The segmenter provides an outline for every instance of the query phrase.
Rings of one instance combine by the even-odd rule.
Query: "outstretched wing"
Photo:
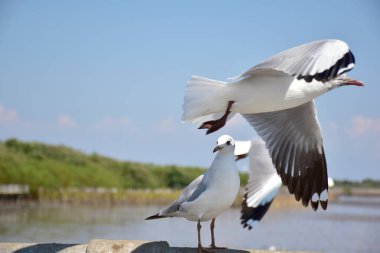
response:
[[[264,142],[261,140],[254,140],[248,143],[251,143],[248,155],[249,159],[249,179],[245,191],[241,212],[241,222],[244,228],[252,229],[255,223],[261,220],[269,208],[276,195],[277,195],[281,186],[281,180],[276,171],[273,165],[267,149]],[[240,147],[247,148],[247,142],[235,142],[236,149],[241,150]],[[235,155],[241,155],[241,152],[235,152]]]
[[[265,142],[274,165],[281,178],[284,185],[287,185],[290,193],[295,195],[296,200],[302,199],[303,206],[307,206],[310,201],[314,211],[318,208],[319,202],[324,210],[327,208],[328,196],[328,188],[327,169],[320,127],[316,115],[314,101],[312,101],[297,107],[279,111],[253,114],[244,114],[245,119],[250,123]]]
[[[277,70],[296,77],[299,79],[303,79],[307,82],[310,82],[314,79],[318,81],[325,81],[336,77],[352,69],[355,64],[355,59],[347,44],[340,40],[327,39],[329,40],[324,40],[316,41],[291,48],[280,53],[253,67],[236,78],[242,78],[254,75],[267,70]]]

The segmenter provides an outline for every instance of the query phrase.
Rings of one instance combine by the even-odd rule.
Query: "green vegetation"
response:
[[[29,185],[32,194],[37,192],[39,187],[49,190],[55,190],[62,188],[101,187],[123,189],[148,189],[169,188],[178,189],[184,187],[205,170],[201,168],[187,167],[181,167],[172,165],[164,166],[134,162],[123,161],[119,161],[96,154],[89,155],[84,153],[61,145],[57,146],[44,144],[35,142],[24,142],[14,139],[10,139],[4,142],[0,142],[0,184],[8,184],[12,183]],[[246,184],[248,175],[241,174],[242,185]]]
[[[365,179],[361,181],[337,180],[335,180],[335,185],[339,187],[346,188],[380,188],[380,180],[369,179]]]

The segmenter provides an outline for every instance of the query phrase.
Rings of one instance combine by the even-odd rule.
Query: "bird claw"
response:
[[[215,253],[215,251],[214,250],[210,248],[198,247],[198,253],[206,253],[204,252],[209,253]]]
[[[213,120],[205,122],[197,129],[208,129],[206,133],[207,134],[213,133],[221,128],[225,125],[226,121],[224,118],[221,118],[217,120]]]
[[[227,247],[219,247],[214,245],[210,245],[209,249],[214,249],[212,250],[221,249],[227,249]]]
[[[229,101],[224,115],[220,118],[216,120],[212,120],[204,122],[198,129],[207,129],[209,130],[205,133],[208,134],[213,133],[221,128],[225,125],[229,115],[231,111],[230,110],[234,102],[235,101]]]

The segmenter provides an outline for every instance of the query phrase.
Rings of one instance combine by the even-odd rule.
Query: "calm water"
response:
[[[315,212],[309,209],[305,209],[294,211],[269,211],[268,215],[252,231],[244,230],[239,223],[239,209],[231,209],[219,217],[216,222],[216,239],[217,245],[233,248],[246,248],[267,249],[272,246],[278,249],[332,252],[380,252],[380,198],[342,197],[337,202],[329,204],[328,210]],[[0,207],[0,241],[11,242],[36,242],[85,243],[94,238],[115,239],[166,240],[172,246],[196,246],[196,224],[182,219],[164,219],[144,222],[144,218],[156,212],[159,207],[127,207],[105,208],[63,207],[41,207],[35,206],[22,208]],[[204,223],[202,236],[204,245],[208,245],[210,241],[208,223]]]

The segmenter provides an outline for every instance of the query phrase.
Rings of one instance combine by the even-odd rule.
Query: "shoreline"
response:
[[[16,195],[8,196],[0,195],[0,208],[15,206],[38,205],[54,206],[57,205],[75,205],[92,206],[96,207],[101,206],[120,206],[124,205],[147,206],[164,206],[170,203],[181,194],[182,190],[178,189],[139,189],[117,190],[113,188],[109,189],[101,188],[88,188],[84,189],[68,188],[69,189],[49,190],[39,189],[37,197],[34,198],[29,195],[25,194],[17,196]],[[329,201],[333,202],[338,200],[339,197],[344,196],[370,197],[380,197],[380,188],[352,188],[334,187],[329,193]],[[294,196],[288,193],[286,187],[282,187],[279,193],[273,202],[271,209],[287,210],[303,208],[302,204],[294,199]],[[232,207],[240,207],[244,194],[244,189],[242,188]]]

